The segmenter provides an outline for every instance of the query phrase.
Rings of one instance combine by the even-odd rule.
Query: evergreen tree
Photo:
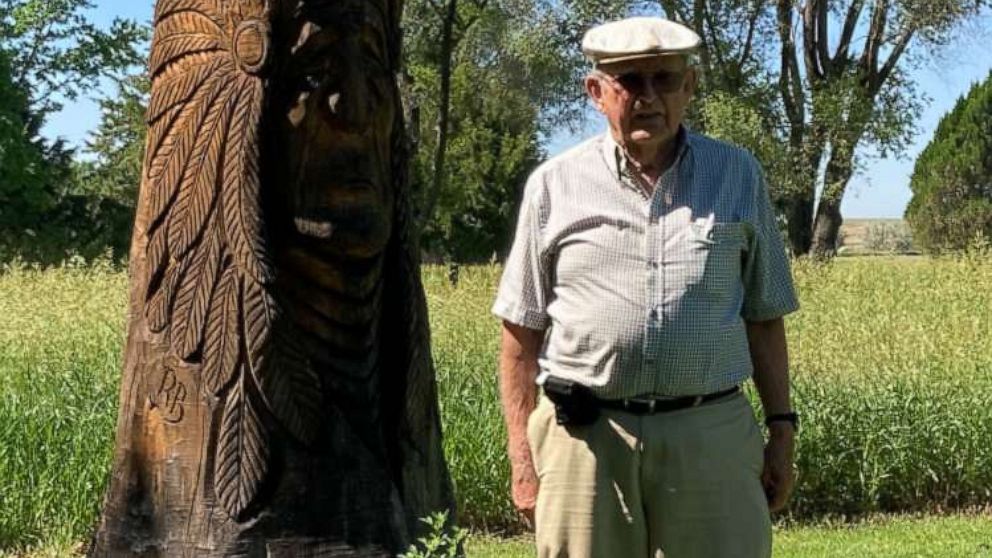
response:
[[[905,214],[918,244],[932,253],[965,248],[979,234],[992,239],[992,126],[992,72],[984,83],[974,85],[966,96],[959,99],[953,110],[942,118],[932,140],[917,159],[910,185],[913,196]]]

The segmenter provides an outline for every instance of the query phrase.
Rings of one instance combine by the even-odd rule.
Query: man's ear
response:
[[[689,66],[686,71],[686,74],[683,85],[686,96],[693,96],[698,86],[699,74],[695,67]]]
[[[590,74],[584,78],[584,86],[587,94],[595,107],[598,111],[602,112],[603,85],[599,79]]]

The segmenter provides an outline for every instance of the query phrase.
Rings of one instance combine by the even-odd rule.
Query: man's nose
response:
[[[641,94],[639,95],[639,99],[645,102],[649,102],[653,101],[659,97],[658,93],[654,86],[654,76],[650,74],[640,74],[641,86]]]

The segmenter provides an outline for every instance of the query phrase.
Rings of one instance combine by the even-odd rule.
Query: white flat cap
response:
[[[588,59],[597,65],[649,57],[688,53],[698,48],[701,42],[700,36],[684,25],[666,19],[655,17],[633,17],[600,25],[589,29],[585,34],[582,41],[582,50]]]

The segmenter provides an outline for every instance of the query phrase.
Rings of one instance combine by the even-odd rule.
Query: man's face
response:
[[[695,88],[696,75],[683,56],[658,56],[599,66],[585,81],[587,92],[598,110],[606,116],[613,135],[621,145],[653,148],[673,140],[677,133]]]

